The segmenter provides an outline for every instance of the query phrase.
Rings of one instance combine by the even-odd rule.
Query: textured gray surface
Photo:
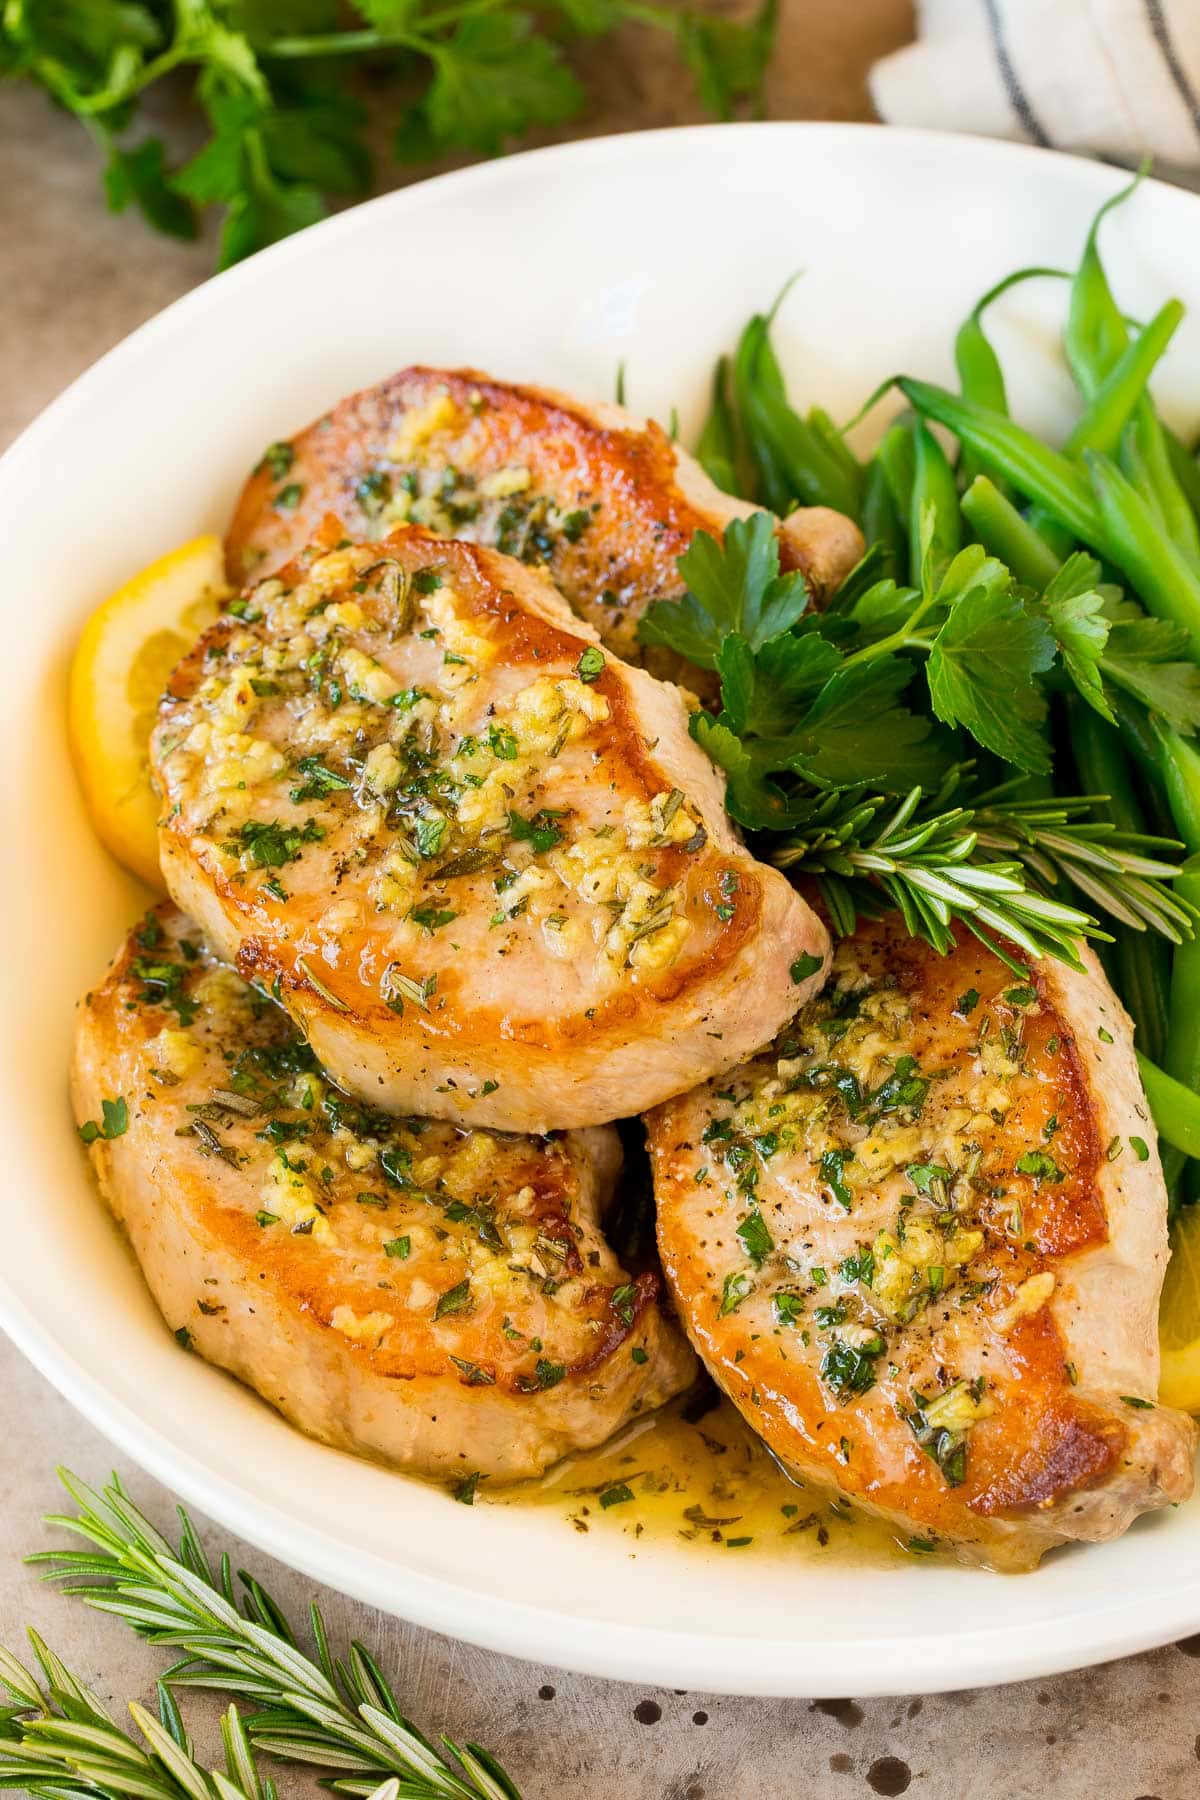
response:
[[[396,1677],[405,1706],[418,1723],[488,1744],[518,1778],[527,1800],[768,1800],[799,1794],[817,1800],[909,1792],[926,1800],[1140,1800],[1192,1800],[1200,1791],[1200,1640],[1086,1673],[1007,1689],[920,1700],[791,1702],[727,1699],[631,1687],[561,1674],[456,1644],[330,1594],[321,1596],[335,1637],[359,1635]],[[208,251],[149,238],[133,220],[107,218],[97,201],[95,162],[77,126],[33,94],[0,89],[0,445],[99,353],[206,275]],[[47,1541],[39,1516],[59,1503],[53,1467],[63,1462],[95,1481],[111,1467],[104,1441],[0,1339],[0,1642],[17,1648],[25,1625],[34,1623],[87,1683],[117,1703],[148,1696],[164,1657],[133,1639],[127,1630],[40,1586],[19,1558]],[[860,117],[866,110],[863,75],[872,57],[903,40],[910,22],[907,0],[785,0],[782,50],[773,80],[772,109],[777,116]],[[685,120],[695,112],[674,66],[632,35],[596,56],[590,132]],[[236,1545],[233,1556],[256,1570],[295,1614],[304,1610],[309,1585]],[[171,1498],[153,1482],[125,1468],[132,1491],[157,1520],[169,1528]],[[193,1701],[188,1711],[202,1748],[212,1749],[215,1704]],[[314,1780],[282,1775],[286,1795],[316,1794]],[[166,98],[164,123],[174,136],[182,129]]]

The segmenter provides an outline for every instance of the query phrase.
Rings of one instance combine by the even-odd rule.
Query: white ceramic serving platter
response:
[[[1018,264],[1073,262],[1094,206],[1119,183],[1114,170],[1029,149],[878,128],[786,124],[696,129],[594,141],[483,166],[376,200],[284,243],[187,296],[103,359],[48,410],[1,463],[4,839],[12,879],[0,884],[0,1209],[0,1320],[28,1356],[119,1448],[200,1510],[314,1578],[455,1637],[597,1674],[701,1690],[797,1695],[935,1690],[1034,1676],[1131,1652],[1200,1630],[1200,1504],[1142,1523],[1116,1544],[1053,1556],[1038,1574],[1014,1578],[912,1562],[857,1570],[811,1558],[706,1553],[600,1530],[583,1538],[552,1511],[459,1506],[442,1494],[306,1441],[239,1386],[176,1349],[90,1186],[68,1112],[65,1077],[74,1000],[95,978],[144,897],[94,843],[76,795],[63,736],[64,671],[77,629],[94,603],[146,561],[203,529],[220,530],[243,475],[260,451],[346,393],[412,360],[466,364],[606,399],[623,359],[630,404],[663,420],[677,403],[686,440],[701,418],[713,358],[795,270],[804,270],[781,312],[776,336],[795,393],[846,417],[880,378],[897,369],[948,378],[954,326],[984,287]],[[1152,182],[1106,226],[1105,248],[1126,309],[1144,317],[1171,291],[1200,304],[1200,199]],[[1063,290],[1053,283],[1023,290],[996,310],[1017,411],[1043,430],[1063,426],[1071,393],[1054,351]],[[1200,322],[1188,320],[1158,384],[1169,417],[1200,420]]]

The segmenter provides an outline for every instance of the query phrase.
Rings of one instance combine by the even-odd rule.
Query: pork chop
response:
[[[166,806],[159,839],[167,890],[224,958],[269,989],[306,1031],[321,1061],[346,1088],[382,1108],[513,1130],[578,1127],[632,1115],[739,1061],[770,1039],[820,979],[828,943],[824,927],[780,874],[753,861],[726,820],[720,776],[689,736],[681,692],[605,654],[543,576],[492,550],[402,528],[378,546],[314,550],[246,594],[176,670],[153,738],[152,763]]]
[[[128,1234],[158,1306],[182,1343],[245,1381],[306,1433],[340,1447],[432,1476],[508,1480],[534,1475],[566,1453],[595,1445],[690,1384],[696,1365],[686,1342],[659,1309],[657,1276],[624,1273],[599,1224],[621,1166],[620,1141],[611,1126],[546,1137],[507,1136],[366,1110],[330,1082],[299,1033],[276,1005],[210,956],[185,918],[164,904],[129,936],[104,982],[80,1006],[74,1067],[74,1103],[105,1198]]]
[[[692,1341],[724,1390],[790,1469],[894,1521],[917,1551],[945,1543],[995,1567],[1026,1568],[1063,1540],[1112,1538],[1142,1512],[1187,1498],[1197,1431],[1184,1415],[1158,1406],[1157,1305],[1168,1252],[1164,1182],[1133,1055],[1131,1025],[1089,951],[1082,974],[1048,958],[1019,979],[966,933],[945,959],[905,934],[894,916],[865,926],[836,950],[830,984],[768,1050],[737,1072],[658,1109],[649,1120],[663,1266]]]
[[[270,446],[243,489],[226,541],[229,575],[236,585],[276,569],[307,545],[327,513],[340,517],[349,536],[362,540],[381,536],[408,520],[440,533],[494,546],[527,562],[544,565],[573,609],[625,660],[641,661],[636,622],[650,600],[679,598],[684,586],[675,564],[698,530],[719,537],[728,521],[757,509],[718,490],[698,464],[656,425],[613,405],[587,405],[556,392],[495,381],[477,371],[409,367],[372,389],[353,395],[292,440]],[[817,603],[837,585],[863,553],[862,537],[853,522],[826,507],[800,508],[779,526],[781,566],[803,571]],[[647,667],[674,674],[678,665],[658,651],[647,654]]]

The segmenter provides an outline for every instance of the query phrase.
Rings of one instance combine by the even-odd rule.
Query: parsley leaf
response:
[[[952,606],[931,647],[926,675],[934,711],[947,725],[963,724],[981,745],[1028,772],[1047,772],[1051,764],[1043,727],[1047,710],[1045,696],[1034,677],[1051,667],[1056,647],[1048,622],[1015,587],[1007,568],[980,552],[974,569],[965,572],[959,593],[953,593],[955,573],[970,551],[956,557],[941,587]]]
[[[701,668],[714,669],[723,641],[734,632],[745,638],[755,652],[794,623],[808,607],[808,589],[801,573],[780,574],[775,522],[770,514],[762,512],[730,522],[720,543],[708,533],[698,532],[677,565],[689,588],[682,601],[653,603],[646,611],[638,627],[642,642],[670,647]]]
[[[1096,587],[1100,572],[1098,562],[1083,553],[1075,553],[1066,561],[1045,590],[1042,598],[1065,668],[1080,695],[1111,724],[1112,713],[1104,693],[1100,670],[1112,625],[1105,612],[1105,597]]]
[[[496,11],[462,18],[450,39],[439,44],[433,60],[433,82],[422,104],[423,121],[435,146],[458,145],[487,154],[499,152],[508,140],[531,126],[553,126],[572,116],[582,101],[582,90],[555,44],[536,32],[530,15],[515,11]]]
[[[1163,619],[1145,617],[1121,618],[1112,624],[1100,666],[1105,678],[1132,695],[1178,730],[1190,736],[1200,725],[1200,671],[1190,657],[1188,631]]]

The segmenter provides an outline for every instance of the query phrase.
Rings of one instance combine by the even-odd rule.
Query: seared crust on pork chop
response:
[[[1063,1540],[1111,1538],[1143,1511],[1185,1499],[1191,1491],[1195,1427],[1182,1414],[1157,1406],[1157,1306],[1167,1256],[1166,1193],[1133,1055],[1130,1023],[1089,951],[1082,974],[1048,958],[1019,979],[967,934],[945,959],[908,937],[894,916],[865,926],[836,950],[832,982],[770,1049],[741,1070],[661,1108],[649,1120],[663,1265],[692,1341],[724,1389],[786,1465],[884,1515],[924,1545],[947,1542],[994,1566],[1025,1568]]]
[[[185,1344],[242,1379],[307,1433],[332,1444],[425,1474],[461,1478],[475,1471],[503,1480],[532,1476],[566,1453],[594,1445],[686,1387],[695,1375],[693,1354],[659,1309],[655,1275],[626,1276],[599,1228],[622,1158],[611,1127],[542,1138],[504,1136],[367,1111],[328,1082],[309,1048],[280,1009],[203,951],[186,918],[162,905],[131,934],[106,979],[79,1009],[73,1095],[79,1122],[102,1120],[104,1101],[124,1105],[127,1124],[108,1138],[84,1130],[104,1196],[125,1228],[165,1320]]]
[[[176,670],[154,737],[151,759],[165,801],[160,843],[167,888],[222,956],[270,989],[305,1030],[322,1062],[342,1085],[381,1107],[518,1131],[576,1127],[631,1115],[741,1060],[773,1035],[821,977],[825,928],[780,874],[753,861],[728,825],[718,774],[691,739],[680,691],[606,655],[542,576],[486,548],[433,538],[412,527],[375,546],[311,552],[249,593]]]
[[[237,586],[282,566],[308,543],[327,514],[336,515],[356,541],[378,537],[409,520],[439,533],[484,543],[546,568],[569,604],[625,660],[641,661],[636,624],[649,601],[678,598],[684,587],[675,564],[698,530],[719,536],[730,519],[756,510],[716,488],[699,465],[657,426],[613,405],[587,405],[552,391],[494,381],[478,371],[412,367],[346,400],[289,442],[272,446],[243,489],[226,541],[229,575]],[[797,509],[779,528],[781,565],[803,571],[818,604],[862,555],[863,539],[853,522],[825,507]],[[657,651],[647,665],[672,673]]]

